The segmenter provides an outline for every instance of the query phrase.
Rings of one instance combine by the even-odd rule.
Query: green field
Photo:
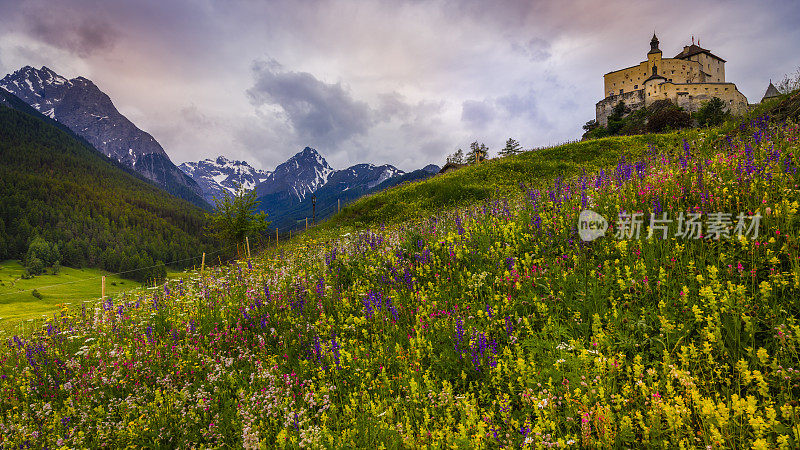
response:
[[[100,298],[101,281],[100,277],[106,274],[106,294],[112,296],[120,292],[139,287],[139,283],[95,269],[78,269],[62,267],[57,275],[41,275],[27,280],[21,278],[25,271],[24,267],[17,260],[8,260],[0,263],[0,326],[13,325],[20,320],[35,318],[51,314],[62,306],[78,305],[87,300],[94,300]],[[33,288],[42,294],[41,300],[32,295]]]

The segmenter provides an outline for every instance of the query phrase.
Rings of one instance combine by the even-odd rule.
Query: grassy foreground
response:
[[[797,448],[800,443],[800,323],[800,262],[798,258],[798,126],[754,120],[724,136],[713,130],[646,146],[608,167],[574,165],[572,178],[551,178],[502,191],[494,201],[339,237],[333,224],[251,262],[217,268],[78,311],[64,309],[34,334],[6,337],[0,367],[0,442],[3,446],[60,447],[233,447],[237,448],[310,447],[434,447],[623,448],[628,447]],[[663,240],[643,227],[639,238],[616,239],[615,219],[620,211],[661,214],[702,213],[702,238],[676,237],[676,222]],[[610,233],[587,245],[577,237],[578,213],[589,207],[612,223]],[[718,241],[706,225],[712,212],[733,214]],[[759,236],[746,229],[737,236],[737,214],[761,215]]]
[[[43,316],[50,316],[61,309],[61,305],[79,305],[83,302],[101,298],[101,276],[106,275],[106,295],[115,295],[123,291],[138,287],[139,283],[116,276],[110,275],[103,271],[95,269],[78,269],[62,267],[57,275],[40,275],[27,280],[21,278],[25,272],[25,268],[16,260],[0,262],[0,324],[12,325],[23,319],[41,318]],[[41,299],[32,296],[33,288],[43,295]]]

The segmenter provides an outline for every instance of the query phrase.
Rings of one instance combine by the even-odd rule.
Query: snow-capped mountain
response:
[[[101,153],[133,169],[169,192],[198,204],[204,204],[200,187],[173,164],[160,144],[149,134],[138,128],[117,110],[110,98],[91,81],[83,77],[68,79],[45,67],[38,69],[28,66],[0,79],[0,87],[14,95],[41,113],[66,126],[76,134],[85,139]]]
[[[327,189],[333,189],[343,192],[353,188],[360,187],[372,188],[391,178],[404,174],[402,170],[390,165],[375,166],[374,164],[357,164],[346,169],[333,172],[328,181],[323,187]]]
[[[314,149],[306,147],[285,162],[277,166],[275,170],[260,184],[256,188],[258,197],[285,192],[297,200],[302,201],[307,195],[312,193],[327,182],[334,170],[320,154]]]
[[[271,226],[282,231],[304,226],[306,218],[321,220],[335,213],[339,208],[367,194],[374,193],[401,183],[419,181],[430,177],[439,172],[439,166],[432,165],[407,173],[391,165],[357,164],[341,170],[334,170],[315,149],[307,147],[277,166],[273,172],[256,169],[242,161],[232,161],[222,156],[197,162],[187,162],[180,165],[181,169],[195,180],[204,189],[205,197],[210,203],[214,196],[218,197],[227,192],[234,193],[239,184],[247,190],[255,188],[261,210],[267,213]]]
[[[184,162],[178,167],[199,184],[203,192],[204,197],[210,204],[214,205],[214,197],[220,198],[227,193],[235,194],[240,187],[249,191],[268,178],[271,172],[254,168],[244,161],[230,160],[220,155],[215,159],[207,159],[197,162]]]

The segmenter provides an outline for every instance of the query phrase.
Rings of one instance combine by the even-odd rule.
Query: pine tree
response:
[[[470,150],[467,156],[467,162],[471,164],[477,164],[482,161],[485,160],[488,154],[488,147],[482,143],[477,143],[479,142],[475,141],[470,144]]]
[[[501,156],[507,156],[514,155],[518,154],[522,152],[521,146],[520,146],[519,142],[511,138],[509,138],[506,143],[506,146],[497,153]]]

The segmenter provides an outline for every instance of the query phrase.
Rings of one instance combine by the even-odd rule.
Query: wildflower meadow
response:
[[[616,166],[566,179],[554,178],[520,184],[518,193],[397,225],[305,235],[253,258],[192,273],[189,278],[60,312],[33,329],[0,333],[0,445],[7,448],[298,448],[634,448],[643,446],[677,448],[797,448],[800,444],[800,261],[798,257],[798,143],[800,127],[759,117],[724,132],[713,129],[685,134],[670,145],[651,146],[645,154],[623,156]],[[679,235],[676,227],[650,234],[646,220],[639,236],[618,234],[620,213],[656,217],[695,214],[703,220],[696,236]],[[589,208],[609,221],[606,235],[587,243],[578,236],[578,215]],[[710,213],[723,212],[731,221],[709,234]],[[738,215],[760,218],[759,229],[736,229]]]

